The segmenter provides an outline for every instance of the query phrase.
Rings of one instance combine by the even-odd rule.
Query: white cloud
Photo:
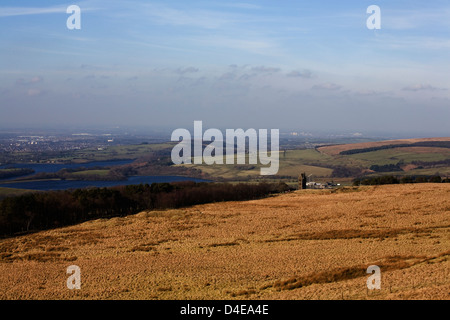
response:
[[[309,78],[313,77],[312,76],[312,72],[308,70],[298,71],[299,70],[294,70],[286,74],[289,77]]]
[[[220,76],[219,75],[219,80],[235,80],[236,78],[236,74],[231,72],[227,72],[225,73]]]
[[[419,84],[415,84],[417,85],[408,86],[402,89],[405,91],[411,91],[415,92],[420,91],[445,91],[448,89],[444,88],[440,88],[429,85]]]
[[[42,94],[42,91],[38,89],[32,88],[28,90],[27,91],[27,95],[30,96],[38,96]]]
[[[161,5],[153,4],[145,4],[146,11],[145,13],[155,19],[156,22],[163,24],[167,24],[177,26],[185,26],[198,27],[208,29],[216,29],[234,21],[232,17],[222,13],[208,10],[180,10]]]
[[[325,83],[323,84],[318,84],[313,86],[312,89],[321,90],[327,90],[336,91],[341,89],[342,88],[341,86],[334,83]]]
[[[3,17],[23,16],[32,15],[36,15],[49,14],[60,13],[67,14],[66,10],[69,5],[59,5],[61,6],[43,7],[0,7],[0,18]],[[82,7],[82,12],[97,10],[99,8],[88,7],[86,2]]]
[[[175,71],[178,75],[179,74],[183,75],[189,73],[195,73],[199,72],[199,69],[195,67],[187,67],[185,68],[179,68]]]
[[[226,7],[242,9],[246,9],[253,10],[261,9],[261,6],[249,3],[224,3],[219,5]]]
[[[421,28],[426,28],[432,26],[449,26],[449,22],[448,17],[450,12],[450,8],[442,7],[433,8],[433,6],[430,6],[426,9],[417,9],[387,10],[383,12],[383,6],[382,9],[382,22],[385,27],[389,29],[402,30],[409,30]]]
[[[20,78],[16,80],[16,85],[27,86],[29,85],[38,83],[43,82],[43,78],[39,76],[35,76],[30,79],[28,79]]]
[[[269,41],[258,39],[242,38],[240,39],[223,36],[216,36],[212,37],[210,36],[191,38],[192,40],[200,45],[205,46],[211,48],[226,48],[234,50],[238,50],[256,54],[268,55],[272,55],[277,46],[273,43]]]
[[[280,71],[280,68],[274,67],[259,66],[251,68],[251,71],[257,73],[270,73],[268,74],[276,73]]]
[[[67,7],[59,6],[55,6],[57,7],[45,7],[41,8],[31,7],[7,7],[1,8],[0,13],[0,17],[8,17],[14,16],[33,15],[46,14],[57,13],[66,13],[66,11]]]

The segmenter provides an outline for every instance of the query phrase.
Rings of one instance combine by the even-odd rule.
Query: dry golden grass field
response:
[[[396,185],[325,190],[302,190],[256,201],[217,203],[176,210],[145,212],[126,217],[92,221],[73,226],[12,238],[0,240],[0,299],[265,299],[450,299],[450,184],[431,184]],[[378,265],[381,269],[381,290],[368,291],[366,285],[368,275],[365,270],[371,265]],[[81,290],[68,290],[66,268],[74,263],[81,268]]]
[[[438,138],[423,138],[413,139],[391,140],[379,141],[373,142],[355,143],[349,144],[335,145],[320,147],[316,149],[325,154],[332,155],[338,155],[340,152],[349,150],[376,147],[387,145],[407,144],[412,143],[434,141],[450,141],[450,137],[440,137]]]

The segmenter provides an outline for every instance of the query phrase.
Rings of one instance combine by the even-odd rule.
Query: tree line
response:
[[[0,169],[0,179],[5,179],[9,178],[22,176],[32,174],[35,172],[33,169],[27,168],[9,168],[5,169]]]
[[[388,149],[408,147],[431,147],[446,148],[450,148],[450,141],[421,141],[423,142],[419,142],[407,144],[393,144],[380,146],[372,147],[357,149],[346,150],[339,153],[341,155],[350,155],[354,154],[370,152],[375,151]]]
[[[357,178],[353,180],[353,186],[366,185],[376,185],[393,184],[416,183],[450,183],[450,179],[447,178],[443,179],[439,175],[429,176],[408,176],[398,177],[391,175],[384,175],[386,176],[371,177],[361,178]]]
[[[45,179],[78,180],[97,181],[123,181],[127,180],[127,176],[126,176],[114,169],[110,169],[107,174],[103,175],[92,173],[89,172],[94,172],[97,170],[105,170],[109,168],[105,167],[98,167],[86,168],[82,167],[82,168],[73,169],[65,168],[58,171],[54,173],[41,172],[27,178],[28,180],[32,179],[36,180]],[[81,175],[77,175],[76,172],[84,172],[87,174]]]
[[[403,169],[401,167],[402,163],[398,162],[400,163],[395,164],[377,165],[371,165],[369,169],[376,172],[388,172],[403,171]]]
[[[59,191],[37,192],[3,199],[0,203],[0,236],[10,236],[18,233],[41,230],[76,224],[93,219],[108,218],[133,214],[146,210],[177,208],[213,202],[250,200],[265,197],[271,194],[291,190],[285,183],[274,184],[264,183],[254,184],[202,183],[189,182],[159,183],[103,188],[93,188]]]
[[[413,161],[410,163],[421,167],[426,167],[445,166],[450,166],[450,159],[444,159],[446,160],[430,161],[421,161],[419,160]]]

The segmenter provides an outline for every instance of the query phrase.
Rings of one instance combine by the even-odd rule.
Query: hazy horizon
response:
[[[449,90],[450,86],[448,58],[450,54],[450,3],[443,1],[348,1],[344,3],[333,1],[299,2],[285,1],[111,1],[101,0],[60,2],[51,0],[45,2],[4,0],[0,6],[0,128],[130,127],[169,130],[180,127],[192,130],[194,120],[201,120],[206,128],[261,128],[323,133],[426,137],[449,136],[448,121],[450,117]],[[65,12],[71,4],[81,7],[81,30],[69,30],[65,24],[70,15]],[[370,15],[365,10],[374,3],[381,8],[381,29],[369,30],[365,24]]]

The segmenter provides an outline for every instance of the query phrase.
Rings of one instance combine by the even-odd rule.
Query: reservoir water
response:
[[[11,183],[13,182],[8,182],[9,179],[0,180],[0,187],[34,190],[48,191],[49,190],[64,190],[91,187],[99,187],[97,188],[127,185],[147,184],[167,182],[166,183],[181,181],[208,182],[209,181],[195,178],[176,176],[131,176],[125,181],[98,181],[64,180],[39,180]],[[122,161],[115,161],[95,162],[80,164],[17,164],[4,166],[0,166],[0,168],[12,167],[17,168],[31,168],[37,173],[42,172],[53,173],[65,168],[70,169],[74,169],[82,167],[88,168],[95,167],[104,167],[128,164],[134,161],[131,160],[126,160]]]
[[[33,174],[44,172],[50,173],[54,173],[65,168],[68,169],[75,169],[85,167],[85,168],[100,167],[118,166],[132,163],[135,160],[121,160],[117,161],[101,161],[93,162],[78,164],[37,164],[39,163],[12,164],[4,165],[0,166],[0,169],[9,168],[7,167],[22,168],[32,169],[36,172]]]

